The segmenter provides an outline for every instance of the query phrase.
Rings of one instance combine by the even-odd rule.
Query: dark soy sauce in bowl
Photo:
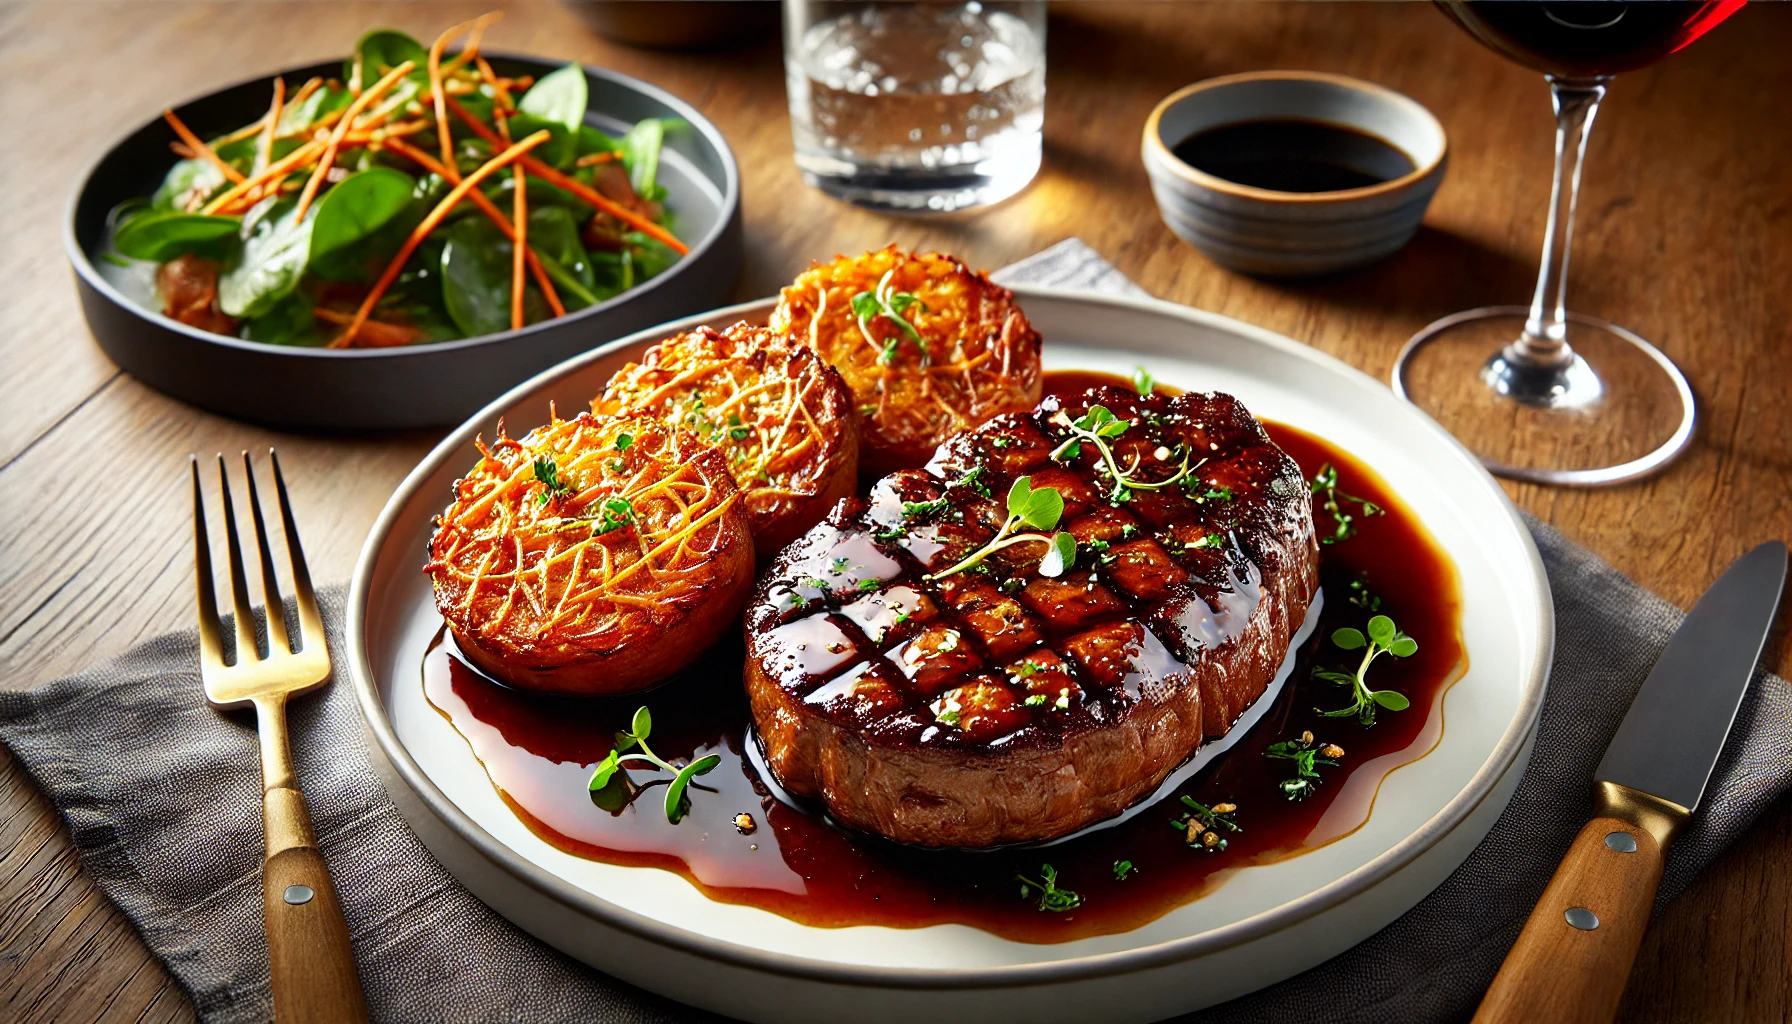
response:
[[[1201,172],[1240,185],[1279,192],[1310,193],[1341,191],[1378,185],[1411,174],[1417,167],[1411,156],[1379,137],[1342,125],[1302,119],[1265,119],[1223,125],[1200,131],[1176,144],[1172,150],[1176,158]]]

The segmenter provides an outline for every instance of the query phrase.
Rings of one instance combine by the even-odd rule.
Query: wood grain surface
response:
[[[747,259],[736,296],[765,296],[814,258],[895,243],[955,251],[979,266],[999,266],[1073,234],[1086,240],[1153,293],[1285,332],[1384,379],[1399,345],[1417,328],[1447,311],[1528,297],[1547,199],[1551,133],[1543,81],[1483,51],[1425,4],[1102,4],[1053,6],[1044,171],[1022,196],[980,215],[902,220],[845,207],[804,188],[794,170],[777,40],[708,55],[630,49],[603,40],[573,5],[518,3],[488,37],[491,48],[590,62],[649,79],[690,101],[719,125],[737,151],[744,178]],[[69,673],[192,620],[185,456],[279,444],[316,579],[344,581],[372,518],[432,435],[325,437],[274,434],[181,406],[120,374],[95,347],[79,314],[60,235],[65,205],[82,171],[114,139],[177,101],[269,70],[340,56],[366,27],[392,25],[426,37],[486,4],[86,2],[0,3],[0,119],[15,135],[0,157],[8,243],[0,248],[0,679],[15,687]],[[1643,332],[1688,370],[1704,417],[1692,451],[1665,474],[1639,485],[1586,492],[1512,486],[1513,499],[1673,602],[1686,606],[1739,554],[1766,537],[1792,538],[1792,140],[1785,109],[1792,85],[1792,4],[1753,4],[1683,54],[1618,80],[1592,138],[1572,279],[1573,306]],[[1212,75],[1261,68],[1307,68],[1361,75],[1407,93],[1434,110],[1451,134],[1452,166],[1419,237],[1379,267],[1315,283],[1267,283],[1226,273],[1174,238],[1157,217],[1137,153],[1147,111],[1173,88]],[[0,1020],[188,1019],[190,1004],[80,867],[53,809],[0,751]],[[1648,931],[1619,1016],[1626,1021],[1784,1020],[1792,1010],[1792,802],[1781,801]],[[1768,657],[1780,673],[1791,667],[1783,629]]]

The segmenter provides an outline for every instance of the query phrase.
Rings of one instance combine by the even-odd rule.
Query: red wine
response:
[[[1272,119],[1223,125],[1199,132],[1174,145],[1173,154],[1181,161],[1208,174],[1241,185],[1276,191],[1304,193],[1327,192],[1372,186],[1410,174],[1416,163],[1404,152],[1378,137],[1344,126],[1310,120]]]
[[[1483,44],[1514,61],[1563,78],[1603,76],[1644,67],[1690,44],[1744,5],[1745,0],[1644,0],[1635,3],[1618,0],[1569,0],[1565,2],[1534,2],[1530,0],[1439,2],[1439,6]]]

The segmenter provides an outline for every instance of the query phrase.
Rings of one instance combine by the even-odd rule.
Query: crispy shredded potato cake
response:
[[[524,688],[590,694],[624,694],[660,683],[733,628],[752,582],[754,555],[745,505],[720,452],[692,433],[670,431],[650,416],[634,415],[601,420],[586,412],[568,421],[557,417],[518,441],[505,435],[502,423],[490,447],[478,442],[484,458],[454,487],[454,500],[438,520],[425,570],[432,578],[437,605],[467,658],[501,681]]]
[[[838,373],[806,346],[788,344],[780,334],[742,322],[721,332],[705,327],[664,340],[648,350],[641,363],[622,368],[592,405],[601,416],[641,412],[655,417],[672,429],[695,431],[723,454],[743,497],[758,553],[767,559],[819,521],[834,503],[851,494],[857,476],[858,442],[851,393]]]
[[[892,246],[856,257],[838,257],[831,263],[814,265],[783,290],[770,322],[773,329],[813,348],[842,374],[853,393],[862,428],[860,461],[862,474],[873,475],[922,466],[945,439],[1003,413],[1029,410],[1041,399],[1040,337],[1014,303],[1012,294],[949,255],[905,254]]]

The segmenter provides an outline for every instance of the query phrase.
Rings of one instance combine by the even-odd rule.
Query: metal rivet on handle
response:
[[[286,903],[293,905],[301,905],[309,902],[315,895],[311,888],[301,883],[287,886],[283,894],[283,898]]]
[[[1607,834],[1604,841],[1606,846],[1613,851],[1627,854],[1636,852],[1637,844],[1634,836],[1630,833],[1623,831],[1615,831]]]
[[[1591,910],[1581,907],[1572,907],[1567,910],[1564,915],[1566,922],[1571,926],[1580,930],[1593,930],[1599,926],[1599,921],[1596,915]]]

